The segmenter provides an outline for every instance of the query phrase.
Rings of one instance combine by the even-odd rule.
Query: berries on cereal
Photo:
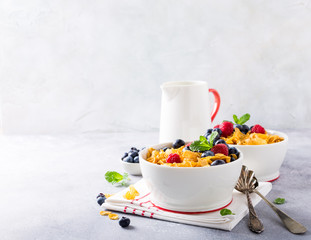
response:
[[[217,144],[219,145],[215,145],[211,150],[213,153],[214,151],[214,154],[220,153],[226,155],[227,157],[229,153],[228,148],[225,144]]]
[[[175,153],[171,153],[166,160],[167,163],[180,163],[181,161],[180,157],[179,155]]]
[[[209,150],[204,152],[203,152],[201,156],[201,158],[207,157],[210,156],[215,156],[214,152],[213,152]]]
[[[181,147],[185,145],[185,142],[181,139],[177,139],[173,144],[173,148],[176,149]]]
[[[222,165],[222,164],[226,164],[227,163],[223,160],[218,159],[218,160],[213,161],[211,164],[211,166]]]
[[[251,132],[252,133],[258,133],[265,134],[266,131],[265,130],[261,125],[257,124],[253,126]]]
[[[216,126],[213,130],[214,133],[214,131],[218,132],[219,138],[222,134],[222,130],[220,128],[216,128]],[[219,126],[219,125],[218,124],[218,126]]]
[[[249,131],[249,127],[245,124],[242,125],[242,130],[241,131],[245,134],[247,134]]]
[[[238,157],[239,157],[239,151],[234,147],[229,147],[229,155],[234,154]]]
[[[221,136],[224,137],[230,136],[232,134],[233,130],[233,124],[231,122],[226,121],[222,122],[219,126],[219,128],[220,128],[222,132]]]

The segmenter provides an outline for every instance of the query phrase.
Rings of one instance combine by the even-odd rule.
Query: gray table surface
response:
[[[278,197],[284,197],[287,201],[280,208],[306,226],[310,230],[302,235],[294,235],[287,231],[273,211],[262,201],[256,207],[257,212],[264,224],[265,228],[263,234],[257,235],[248,230],[246,216],[231,232],[187,225],[130,215],[131,223],[131,228],[121,228],[117,221],[113,221],[99,215],[100,208],[95,199],[98,192],[113,193],[122,189],[106,182],[104,175],[107,170],[123,171],[122,167],[119,162],[120,156],[132,146],[141,147],[159,142],[157,132],[106,133],[71,136],[0,136],[0,142],[1,146],[0,155],[1,166],[0,171],[0,227],[1,239],[41,239],[67,239],[162,239],[228,239],[311,239],[311,191],[311,161],[310,157],[311,141],[311,130],[282,130],[289,135],[289,148],[284,162],[280,170],[282,176],[273,183],[272,191],[267,195],[268,199],[273,200]],[[131,183],[137,182],[141,178],[132,176]]]

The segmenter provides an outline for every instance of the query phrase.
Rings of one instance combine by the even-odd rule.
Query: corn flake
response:
[[[131,186],[130,184],[129,189],[123,196],[125,199],[130,200],[134,200],[136,196],[139,196],[140,195],[138,191],[137,191],[132,184]]]
[[[252,133],[248,132],[247,134],[244,134],[237,128],[236,127],[234,133],[230,136],[226,138],[222,137],[221,138],[226,141],[227,144],[242,145],[262,145],[276,143],[284,140],[285,139],[279,136],[267,133],[263,134],[259,133]]]

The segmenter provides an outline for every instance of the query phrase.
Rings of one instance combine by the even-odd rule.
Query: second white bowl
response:
[[[271,144],[261,145],[229,145],[236,147],[239,151],[243,153],[244,157],[242,163],[247,166],[249,170],[253,170],[257,179],[260,181],[273,181],[277,179],[280,175],[279,171],[282,164],[284,160],[286,154],[288,142],[288,137],[285,133],[271,130],[267,130],[268,133],[279,136],[284,138],[284,140],[280,142]]]

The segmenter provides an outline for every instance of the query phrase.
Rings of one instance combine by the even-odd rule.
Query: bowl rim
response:
[[[152,163],[151,163],[142,157],[142,153],[146,151],[150,148],[154,148],[154,149],[158,150],[166,145],[172,145],[172,142],[168,142],[166,143],[162,143],[153,145],[149,147],[147,147],[139,152],[139,157],[144,163],[142,164],[150,164],[150,166],[156,167],[164,169],[175,169],[171,171],[186,171],[183,169],[194,169],[192,170],[185,170],[188,171],[206,171],[206,170],[206,169],[213,169],[216,167],[218,167],[218,169],[222,168],[226,168],[231,165],[234,164],[241,162],[244,156],[242,151],[238,151],[240,152],[240,157],[236,160],[234,162],[230,162],[225,164],[215,166],[203,167],[173,167],[164,165],[160,165]],[[161,147],[154,147],[156,146],[163,146]],[[207,171],[210,171],[212,170],[208,170]]]
[[[283,132],[267,129],[266,130],[267,133],[280,136],[284,138],[284,140],[279,142],[270,144],[254,145],[245,145],[231,144],[227,144],[231,147],[246,148],[261,148],[274,146],[283,144],[288,142],[288,135]]]
[[[141,162],[135,163],[124,162],[121,158],[120,160],[122,163],[123,164],[128,165],[135,164],[139,164]]]

